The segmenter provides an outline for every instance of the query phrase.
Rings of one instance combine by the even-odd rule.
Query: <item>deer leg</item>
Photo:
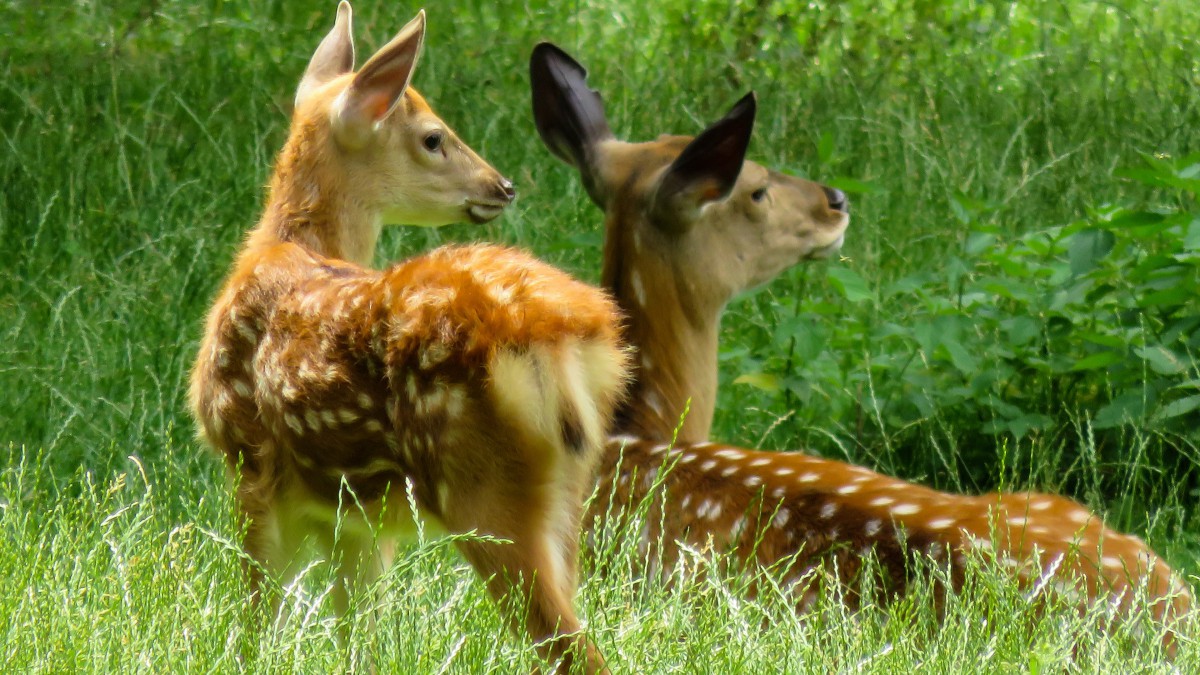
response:
[[[599,652],[583,632],[572,605],[572,599],[565,571],[557,559],[559,552],[550,550],[546,543],[498,534],[512,540],[512,544],[474,541],[459,542],[458,547],[464,556],[487,582],[488,590],[499,603],[516,628],[522,624],[526,632],[536,641],[539,654],[546,660],[558,663],[557,672],[571,672],[576,659],[583,659],[587,673],[608,673]],[[517,614],[523,610],[523,623]],[[513,590],[521,594],[514,598]]]
[[[458,543],[459,549],[481,577],[510,619],[514,628],[523,628],[535,640],[540,656],[558,664],[559,673],[571,671],[575,662],[582,659],[585,673],[608,673],[601,654],[585,635],[573,607],[582,496],[574,481],[555,480],[541,486],[514,491],[512,486],[521,482],[495,479],[490,485],[475,484],[476,489],[468,493],[461,493],[447,504],[446,523],[452,531],[464,532],[472,530],[512,542],[463,541]]]

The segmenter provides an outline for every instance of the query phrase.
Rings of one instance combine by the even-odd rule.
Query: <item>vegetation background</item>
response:
[[[1200,277],[1200,10],[1192,0],[1022,3],[993,0],[701,0],[553,2],[499,0],[431,4],[426,51],[413,82],[471,145],[517,183],[520,200],[493,225],[387,232],[380,263],[451,241],[484,239],[518,244],[592,281],[598,278],[602,220],[572,174],[540,146],[528,110],[527,54],[538,40],[553,39],[589,66],[618,135],[634,139],[698,131],[750,88],[759,92],[760,110],[752,157],[852,192],[853,219],[842,263],[801,267],[729,308],[723,337],[717,439],[771,449],[807,449],[948,489],[1034,488],[1071,495],[1148,541],[1194,581],[1200,569]],[[242,235],[255,221],[271,159],[282,142],[295,85],[313,48],[332,23],[334,0],[24,2],[0,1],[0,499],[0,650],[5,672],[229,670],[326,672],[344,663],[322,602],[320,570],[287,597],[292,611],[273,636],[270,617],[244,611],[236,522],[220,462],[197,443],[185,407],[185,385],[204,314]],[[1129,630],[1108,637],[1091,617],[1038,609],[987,569],[939,624],[926,595],[848,618],[834,600],[800,623],[779,600],[748,603],[715,576],[667,589],[617,574],[588,580],[579,600],[601,645],[621,671],[1089,671],[1166,669],[1154,641]],[[535,662],[527,643],[507,638],[481,587],[442,541],[422,541],[386,577],[389,611],[375,632],[356,624],[352,653],[401,672],[510,672]],[[357,2],[359,58],[385,42],[419,7],[412,2]],[[1194,636],[1184,642],[1178,666],[1200,668]]]

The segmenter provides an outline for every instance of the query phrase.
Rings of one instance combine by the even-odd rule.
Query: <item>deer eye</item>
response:
[[[424,137],[423,142],[424,147],[429,151],[432,152],[439,150],[443,142],[443,135],[441,131],[433,131]]]
[[[756,190],[751,194],[751,199],[755,202],[761,202],[766,196],[767,192],[767,188],[763,187]]]

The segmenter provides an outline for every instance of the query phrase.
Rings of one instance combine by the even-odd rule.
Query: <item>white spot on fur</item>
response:
[[[821,477],[820,473],[812,472],[806,472],[798,477],[796,480],[801,483],[808,483],[817,482]]]
[[[722,507],[720,503],[714,501],[711,506],[709,510],[708,518],[711,520],[716,520],[720,515],[722,511]]]
[[[299,418],[291,413],[284,413],[284,420],[287,426],[292,429],[293,432],[298,435],[303,435],[304,431],[303,426]]]
[[[379,421],[374,419],[370,419],[365,423],[364,428],[368,431],[374,433],[379,433],[383,431],[382,425]]]
[[[436,342],[423,349],[420,355],[419,362],[421,370],[430,370],[443,362],[450,356],[451,350],[446,344],[440,342]]]
[[[895,499],[891,497],[884,496],[880,496],[873,499],[868,502],[870,506],[887,506],[894,503]]]
[[[1068,520],[1077,524],[1085,524],[1092,516],[1091,512],[1081,509],[1073,509],[1067,516]]]
[[[840,487],[834,491],[840,495],[845,495],[852,494],[857,492],[861,489],[860,485],[854,484],[849,484]]]
[[[744,529],[746,522],[745,516],[740,516],[731,527],[730,534],[731,539],[736,540],[740,537]]]
[[[233,388],[242,398],[250,398],[252,395],[252,391],[248,383],[240,379],[235,379],[233,382]]]
[[[874,536],[878,534],[882,525],[882,521],[878,519],[870,519],[865,526],[864,531],[867,536]]]
[[[838,507],[836,503],[829,502],[823,505],[819,513],[820,517],[827,520],[832,518],[837,513]]]
[[[630,271],[630,282],[638,305],[644,308],[646,307],[646,293],[638,270],[635,268]]]
[[[724,477],[729,477],[738,472],[740,467],[733,465],[725,468],[720,474]]]
[[[340,419],[343,424],[351,424],[359,419],[358,413],[349,408],[340,408],[337,413]]]
[[[762,479],[756,475],[752,475],[747,477],[744,481],[744,485],[749,488],[753,488],[758,486],[762,483]]]
[[[915,504],[899,504],[891,508],[891,512],[896,515],[912,515],[921,512],[921,507]]]
[[[785,508],[780,508],[776,513],[773,519],[773,526],[778,529],[783,529],[789,521],[791,513],[789,509]]]
[[[772,458],[762,457],[763,458],[754,459],[747,464],[752,467],[761,467],[766,466],[772,463]]]
[[[322,428],[319,417],[316,412],[310,409],[305,411],[304,416],[305,420],[310,428],[315,432],[320,432]]]
[[[447,418],[454,419],[461,417],[465,409],[467,394],[465,387],[460,385],[448,385],[446,388],[445,411]]]
[[[946,529],[954,524],[955,520],[950,518],[941,518],[932,520],[927,523],[927,528],[938,530]]]
[[[364,392],[360,392],[357,396],[357,401],[360,408],[364,410],[371,410],[374,406],[374,401],[369,395]]]
[[[700,465],[700,468],[705,471],[710,471],[715,468],[718,464],[716,460],[710,460],[707,460]]]
[[[656,391],[648,389],[644,392],[643,401],[646,406],[653,412],[661,418],[663,415],[662,403]]]
[[[781,477],[785,477],[790,476],[794,474],[794,470],[790,468],[784,467],[777,469],[773,472],[775,476]]]
[[[740,451],[731,449],[723,449],[713,453],[714,456],[729,460],[739,460],[744,457],[744,453]]]

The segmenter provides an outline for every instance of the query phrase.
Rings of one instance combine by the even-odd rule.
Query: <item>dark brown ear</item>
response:
[[[726,116],[711,125],[690,142],[664,173],[655,192],[651,207],[655,222],[671,227],[685,227],[691,223],[705,204],[725,198],[733,188],[741,171],[754,123],[756,111],[755,93],[750,92],[735,104]]]
[[[389,116],[395,108],[408,86],[423,45],[426,24],[424,10],[421,10],[391,41],[372,56],[355,75],[353,80],[339,100],[334,114],[336,134],[340,143],[347,147],[361,147],[374,130],[375,125]]]
[[[352,10],[348,1],[342,0],[337,9],[335,25],[322,41],[314,53],[300,82],[295,99],[295,104],[298,108],[303,100],[316,89],[340,75],[352,71],[355,59],[352,28]]]
[[[543,41],[534,48],[530,62],[533,115],[539,134],[550,151],[561,159],[579,170],[590,193],[595,159],[594,147],[601,141],[612,138],[612,133],[608,125],[601,96],[586,84],[587,70],[555,44]]]

